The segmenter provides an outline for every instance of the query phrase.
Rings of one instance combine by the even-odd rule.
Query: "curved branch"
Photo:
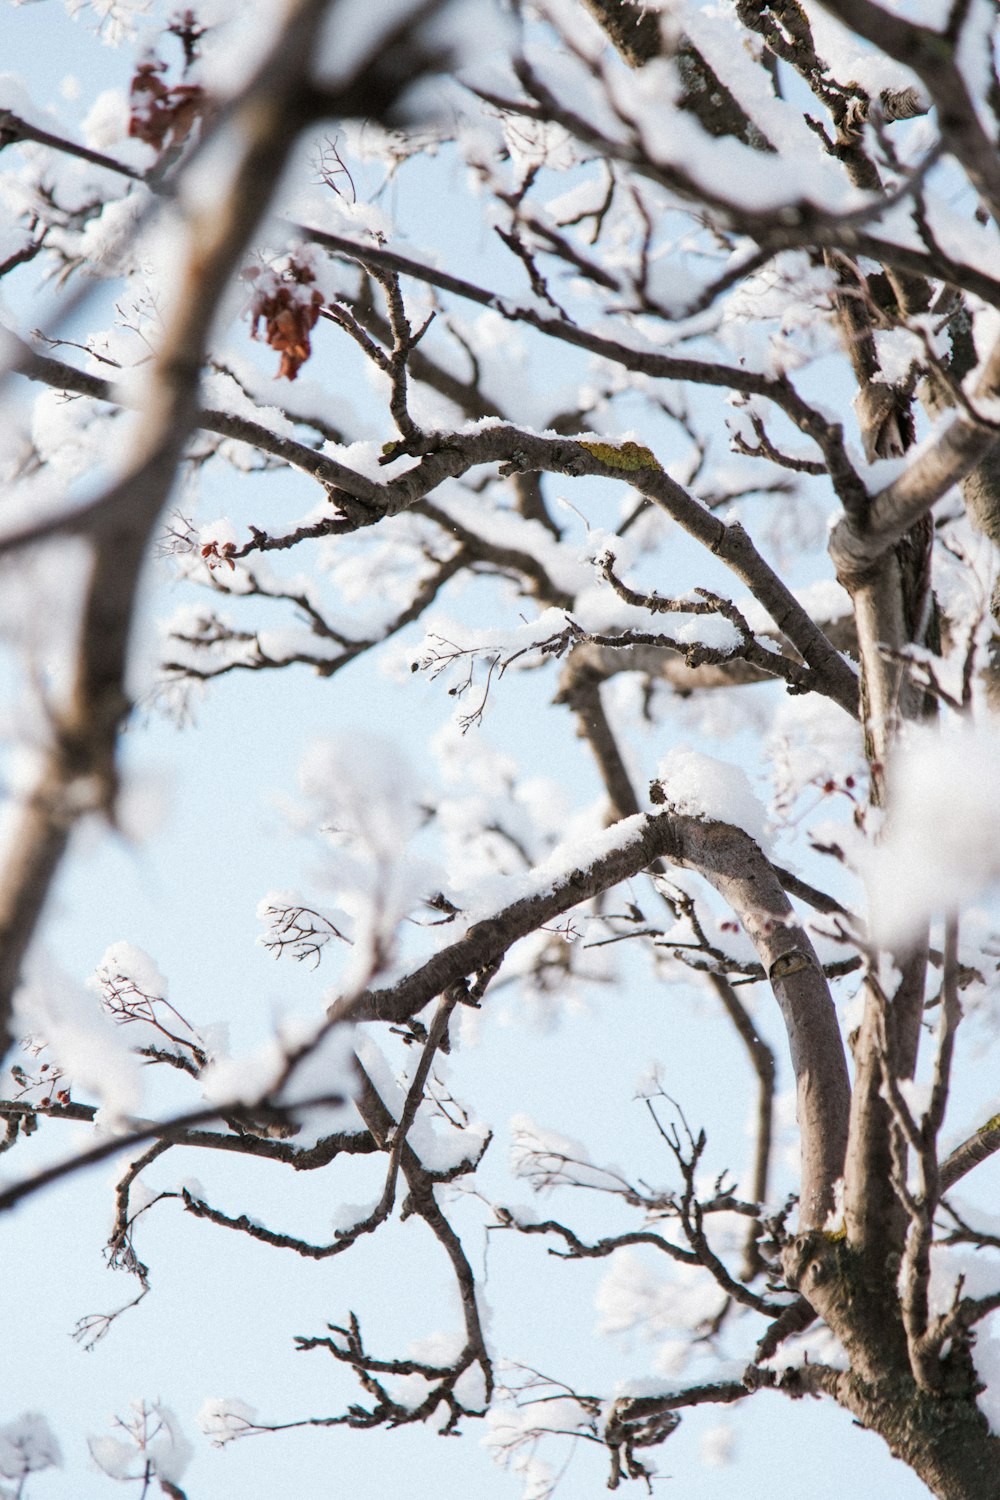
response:
[[[417,1015],[429,1001],[469,975],[498,965],[513,944],[549,921],[663,859],[697,871],[714,886],[743,923],[770,980],[784,1020],[796,1082],[802,1145],[801,1209],[804,1227],[823,1223],[834,1207],[834,1183],[842,1175],[847,1138],[850,1091],[842,1040],[827,981],[806,931],[801,927],[775,871],[755,842],[744,831],[723,823],[665,812],[631,816],[600,835],[600,850],[585,867],[556,868],[553,856],[535,876],[537,890],[469,927],[465,935],[389,986],[343,997],[328,1008],[329,1023],[376,1019],[401,1023]]]
[[[618,823],[598,837],[602,848],[583,869],[567,856],[567,865],[557,872],[551,855],[543,871],[536,872],[537,890],[473,924],[462,937],[389,986],[342,997],[328,1009],[330,1025],[349,1020],[384,1020],[399,1024],[415,1017],[431,1000],[466,977],[498,964],[515,942],[583,902],[639,873],[672,848],[675,834],[669,814],[638,814]]]
[[[831,534],[830,551],[840,579],[846,585],[865,578],[894,544],[952,487],[966,477],[1000,441],[1000,427],[993,421],[962,413],[954,417],[935,440],[914,449],[902,474],[874,496],[867,505],[863,526],[844,518]],[[975,390],[976,400],[991,401],[1000,391],[1000,340],[994,346],[984,366]]]
[[[848,1132],[850,1088],[842,1040],[828,985],[808,935],[799,924],[777,875],[755,842],[741,830],[719,823],[678,816],[674,821],[679,837],[669,856],[707,879],[736,913],[754,945],[768,975],[785,1023],[797,1091],[797,1114],[801,1137],[802,1178],[799,1207],[802,1227],[823,1224],[834,1206],[834,1185],[843,1172]]]

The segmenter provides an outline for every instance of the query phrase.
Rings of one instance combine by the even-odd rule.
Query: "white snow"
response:
[[[661,1334],[693,1329],[718,1310],[719,1290],[702,1269],[673,1264],[661,1271],[654,1269],[649,1260],[634,1248],[615,1250],[608,1272],[601,1281],[595,1300],[598,1317],[597,1332],[608,1337],[636,1332],[649,1341],[657,1340]]]
[[[742,768],[689,748],[677,746],[657,764],[657,775],[663,785],[669,805],[680,813],[727,823],[744,830],[765,850],[768,846],[765,810]]]
[[[38,960],[28,981],[18,991],[14,1002],[20,1032],[48,1045],[48,1057],[61,1068],[73,1086],[96,1095],[101,1102],[102,1124],[113,1130],[138,1113],[143,1095],[143,1071],[122,1030],[106,1015],[96,997]]]
[[[700,1453],[703,1464],[710,1468],[726,1467],[733,1462],[736,1450],[736,1435],[732,1424],[728,1422],[719,1422],[702,1433],[700,1439]]]
[[[88,1445],[93,1460],[106,1475],[119,1481],[140,1480],[154,1475],[173,1486],[181,1479],[194,1451],[173,1411],[160,1403],[133,1399],[128,1417],[115,1418],[115,1428],[126,1434],[127,1441],[106,1435],[89,1437]]]
[[[323,874],[337,901],[351,920],[351,944],[340,981],[343,991],[369,984],[392,964],[400,925],[430,890],[443,888],[443,874],[408,847],[424,821],[421,790],[403,752],[388,740],[365,734],[352,734],[315,742],[303,760],[299,780],[329,845]]]
[[[182,1477],[194,1453],[193,1447],[183,1432],[178,1419],[171,1409],[156,1402],[153,1409],[160,1425],[159,1430],[146,1446],[146,1457],[154,1473],[167,1482],[176,1485]]]
[[[15,1420],[0,1427],[0,1474],[7,1478],[21,1480],[28,1474],[53,1466],[60,1466],[62,1462],[60,1447],[44,1416],[36,1412],[26,1412]]]
[[[741,636],[735,625],[720,615],[699,615],[688,621],[676,632],[676,639],[683,644],[694,644],[699,643],[713,650],[731,653],[737,649],[741,642]]]
[[[137,232],[141,218],[148,211],[148,198],[144,192],[136,191],[116,202],[107,202],[99,215],[89,221],[80,239],[78,253],[82,253],[91,274],[117,276],[131,267]]]
[[[515,901],[549,892],[574,869],[584,869],[616,849],[624,848],[645,822],[644,815],[638,814],[619,821],[608,828],[593,829],[592,819],[588,818],[588,827],[573,837],[559,843],[548,856],[536,864],[531,871],[484,881],[470,890],[459,893],[465,920],[472,922],[482,920]]]
[[[131,1472],[137,1456],[135,1447],[131,1444],[107,1435],[91,1436],[88,1440],[88,1447],[92,1458],[102,1472],[110,1478],[121,1481],[126,1481],[135,1477]]]
[[[511,1165],[514,1175],[531,1180],[554,1177],[599,1189],[608,1185],[609,1179],[608,1171],[593,1165],[584,1143],[539,1125],[528,1115],[521,1112],[510,1119],[511,1145]]]
[[[168,991],[168,983],[151,957],[141,948],[126,940],[119,940],[107,948],[96,966],[98,977],[107,976],[110,980],[126,976],[145,996],[166,998]]]
[[[128,138],[129,106],[125,93],[119,89],[111,89],[100,92],[81,124],[81,133],[86,144],[93,149],[104,151]]]
[[[938,727],[910,729],[890,764],[887,828],[883,841],[869,852],[863,869],[869,896],[871,930],[876,940],[891,945],[907,941],[934,913],[945,914],[990,888],[1000,877],[1000,735],[992,722],[963,721]]]
[[[257,1418],[257,1409],[238,1398],[208,1397],[204,1402],[195,1419],[202,1432],[210,1439],[214,1446],[220,1447],[246,1434],[253,1426]]]
[[[327,1027],[325,1019],[318,1021],[314,1014],[306,1018],[285,1018],[277,1027],[274,1035],[244,1056],[217,1058],[201,1076],[204,1097],[209,1103],[223,1105],[235,1102],[252,1105],[270,1095],[284,1074],[291,1056],[305,1048],[305,1054],[282,1089],[280,1102],[289,1106],[299,1105],[310,1099],[341,1096],[348,1100],[356,1090],[350,1032],[348,1027]]]

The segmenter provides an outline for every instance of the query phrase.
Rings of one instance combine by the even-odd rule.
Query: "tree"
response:
[[[399,1216],[423,1222],[459,1292],[463,1333],[454,1345],[416,1354],[372,1340],[354,1313],[296,1341],[355,1376],[360,1396],[301,1425],[462,1431],[493,1409],[496,1445],[540,1496],[554,1485],[534,1453],[547,1434],[580,1437],[610,1462],[609,1486],[651,1478],[687,1408],[756,1403],[765,1390],[837,1403],[945,1500],[992,1496],[1000,1463],[995,1363],[982,1324],[1000,1305],[996,1234],[970,1192],[1000,1143],[1000,1124],[974,1066],[995,998],[995,914],[986,903],[998,864],[996,558],[1000,538],[999,103],[993,7],[961,2],[921,20],[864,0],[740,0],[730,9],[553,0],[496,11],[484,0],[412,0],[365,19],[342,0],[287,0],[278,23],[242,30],[222,5],[167,14],[129,50],[128,103],[103,94],[77,129],[9,92],[0,127],[9,226],[3,247],[9,392],[3,554],[30,704],[0,883],[0,1014],[8,1041],[5,1210],[108,1158],[120,1163],[108,1257],[150,1291],[144,1228],[179,1204],[222,1258],[236,1235],[276,1258],[356,1257]],[[42,916],[79,824],[123,821],[122,735],[143,723],[128,673],[142,570],[153,556],[191,599],[169,623],[151,712],[190,713],[195,690],[252,672],[266,718],[269,687],[306,667],[325,694],[384,658],[404,669],[413,719],[391,748],[357,738],[313,750],[302,775],[312,824],[325,830],[328,886],[264,898],[265,948],[325,977],[310,1023],[280,1027],[254,1059],[227,1058],[206,995],[197,1023],[173,1008],[153,960],[126,942],[109,947],[87,993],[68,988],[40,960]],[[691,1026],[707,1071],[718,1040],[707,995],[742,1048],[755,1126],[750,1158],[707,1169],[736,1084],[704,1130],[668,1060],[642,1093],[668,1172],[661,1184],[522,1118],[514,1133],[516,1173],[540,1190],[584,1189],[549,1218],[497,1197],[488,1130],[463,1102],[458,1037],[510,995],[548,1007],[602,992],[640,1061]],[[492,1245],[527,1241],[564,1260],[614,1263],[605,1297],[634,1322],[636,1246],[688,1289],[666,1312],[679,1371],[618,1392],[505,1366],[484,1325],[479,1251],[484,1225]],[[290,1167],[288,1187],[366,1161],[377,1197],[316,1240],[163,1177],[164,1158]],[[106,1472],[178,1495],[185,1443],[169,1410],[151,1405],[91,1450]],[[45,1423],[28,1417],[3,1430],[0,1470],[21,1483],[56,1451]],[[220,1439],[277,1425],[234,1402],[207,1409],[205,1428]],[[797,1172],[779,1158],[776,1082],[794,1079]],[[151,1119],[137,1107],[138,1061],[163,1080]],[[133,5],[96,6],[104,26],[128,30]],[[205,520],[221,488],[240,522]],[[595,802],[571,738],[576,733],[599,780]],[[604,1070],[591,1059],[576,1087],[600,1093]],[[70,1144],[65,1121],[95,1125],[91,1145]],[[83,1320],[85,1341],[107,1332],[118,1313]],[[479,726],[488,710],[507,746],[492,750]]]

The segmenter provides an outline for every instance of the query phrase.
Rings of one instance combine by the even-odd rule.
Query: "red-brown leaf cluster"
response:
[[[178,148],[184,144],[204,111],[205,95],[201,86],[196,84],[167,85],[161,76],[166,70],[166,65],[157,59],[139,65],[131,82],[129,135],[150,144],[159,154],[168,147]]]
[[[250,267],[244,273],[245,278],[254,283],[254,292],[251,304],[252,323],[251,336],[256,339],[261,321],[265,324],[265,339],[270,347],[282,355],[277,378],[296,379],[298,371],[311,355],[310,333],[317,323],[323,302],[322,294],[312,284],[315,277],[308,266],[292,262],[285,276],[280,279],[272,272]]]
[[[231,570],[235,570],[236,565],[232,556],[236,549],[236,544],[230,541],[222,542],[210,541],[201,547],[201,557],[207,560],[209,569],[213,569],[226,562]]]

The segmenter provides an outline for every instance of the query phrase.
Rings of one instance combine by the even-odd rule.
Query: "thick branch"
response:
[[[1000,427],[994,422],[963,413],[954,418],[934,441],[913,450],[904,472],[870,500],[863,528],[846,519],[837,524],[831,536],[830,551],[840,579],[846,585],[861,579],[870,572],[887,551],[955,484],[959,482],[988,455],[1000,439]],[[976,400],[989,401],[1000,391],[1000,342],[990,352],[975,391]]]
[[[799,1202],[802,1228],[823,1223],[834,1206],[834,1184],[842,1174],[847,1137],[850,1088],[839,1027],[826,979],[807,933],[800,925],[775,872],[751,837],[725,824],[677,817],[679,847],[670,853],[677,863],[696,870],[717,889],[741,921],[769,977],[784,1020],[797,1088],[797,1114],[801,1137],[802,1180]]]

